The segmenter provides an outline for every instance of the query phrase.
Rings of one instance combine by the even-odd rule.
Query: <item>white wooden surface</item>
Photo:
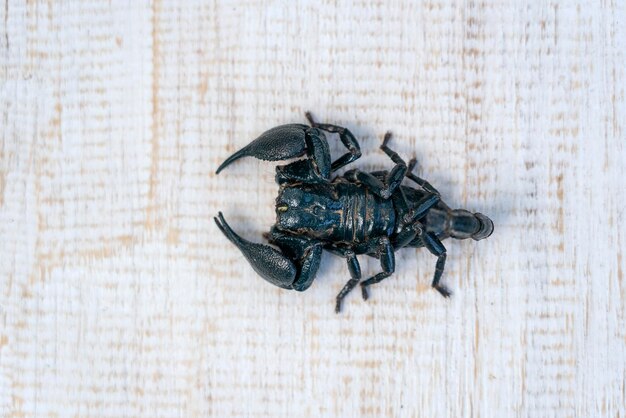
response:
[[[626,417],[625,152],[626,4],[622,1],[299,1],[125,2],[83,1],[25,2],[9,0],[0,10],[0,416],[407,417]],[[355,291],[346,301],[343,315],[333,314],[333,298],[349,276],[343,260],[325,256],[318,279],[306,293],[282,291],[264,283],[217,230],[211,218],[219,209],[245,237],[258,240],[273,222],[273,165],[252,160],[238,162],[217,178],[213,173],[219,162],[267,128],[283,123],[301,122],[308,108],[322,120],[347,125],[362,141],[361,167],[379,169],[391,165],[377,147],[387,128],[395,132],[394,148],[407,158],[418,156],[421,173],[440,189],[449,204],[489,214],[497,226],[492,238],[479,242],[447,242],[449,256],[444,280],[455,293],[448,302],[428,287],[436,260],[424,250],[398,252],[396,275],[375,288],[366,304]],[[377,261],[362,259],[364,274],[377,273]]]

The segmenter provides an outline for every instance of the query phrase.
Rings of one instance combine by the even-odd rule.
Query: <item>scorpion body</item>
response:
[[[230,241],[238,247],[258,274],[271,283],[283,288],[304,291],[312,284],[319,266],[323,249],[346,259],[351,277],[336,297],[335,311],[339,313],[343,299],[360,282],[363,298],[368,299],[368,287],[389,277],[395,270],[395,251],[407,247],[426,247],[437,259],[432,286],[447,298],[451,293],[440,282],[446,259],[446,250],[441,241],[448,238],[480,240],[489,237],[493,231],[493,223],[487,216],[462,209],[451,210],[441,199],[439,192],[429,183],[414,174],[415,159],[406,164],[400,156],[387,146],[392,134],[387,133],[380,148],[396,163],[392,170],[366,172],[354,169],[331,179],[331,173],[359,158],[361,154],[358,142],[348,129],[335,125],[317,123],[306,113],[311,126],[298,124],[284,125],[271,129],[227,159],[218,169],[217,173],[237,159],[247,156],[273,161],[303,156],[307,157],[276,168],[276,181],[280,186],[276,204],[276,223],[265,237],[281,251],[267,245],[249,242],[235,233],[226,222],[221,212],[215,219],[217,225]],[[365,254],[380,259],[382,272],[362,282],[360,268],[356,255]],[[324,131],[337,134],[348,151],[332,163]],[[411,186],[401,184],[405,178],[412,182]]]

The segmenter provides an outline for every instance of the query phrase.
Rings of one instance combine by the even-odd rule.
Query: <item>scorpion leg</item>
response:
[[[293,261],[286,255],[267,245],[253,243],[242,238],[232,230],[220,212],[214,219],[218,227],[231,242],[236,245],[256,272],[267,281],[279,287],[286,289],[305,290],[311,283],[317,271],[322,251],[321,244],[315,243],[306,248],[300,249],[302,254],[300,258]]]
[[[406,196],[405,192],[402,187],[396,187],[391,196],[393,202],[397,213],[400,217],[401,221],[399,224],[399,231],[405,229],[404,227],[410,224],[414,220],[413,211],[409,209],[409,203]],[[369,173],[381,182],[384,181],[388,173],[387,171],[377,171]],[[394,248],[396,244],[394,241]]]
[[[383,143],[380,147],[396,164],[392,170],[385,174],[384,178],[381,179],[381,172],[369,173],[358,170],[351,170],[344,175],[350,180],[357,181],[365,185],[375,194],[384,199],[389,199],[401,183],[407,172],[407,164],[400,158],[398,154],[388,148],[387,143],[391,137],[391,133],[387,132],[384,138]]]
[[[420,219],[434,206],[441,200],[440,195],[436,194],[427,193],[424,197],[417,202],[414,207],[409,210],[407,217],[410,220],[407,222],[412,222]]]
[[[332,163],[331,171],[335,171],[344,166],[355,161],[356,160],[361,157],[361,153],[359,144],[355,137],[347,128],[331,124],[324,124],[315,122],[311,112],[306,112],[305,115],[311,126],[331,133],[338,133],[341,141],[348,151]]]
[[[402,248],[409,244],[417,236],[418,232],[422,227],[421,223],[415,222],[415,215],[417,214],[414,209],[409,209],[409,203],[402,187],[397,187],[394,191],[391,196],[397,215],[400,219],[396,227],[396,232],[391,238],[392,242],[392,246],[396,249]],[[387,171],[377,171],[370,173],[375,177],[380,180],[385,178]]]
[[[389,199],[402,181],[406,167],[396,166],[391,170],[393,171],[387,173],[384,179],[381,179],[375,176],[370,173],[355,169],[347,171],[344,175],[348,180],[355,181],[365,185],[373,193],[385,200]]]
[[[410,207],[409,206],[408,200],[402,187],[399,187],[394,190],[391,197],[398,212],[398,214],[402,216],[402,226],[410,224],[417,220],[421,219],[431,208],[441,201],[440,195],[426,192],[424,196]],[[384,179],[386,173],[382,171],[370,173],[379,180]]]
[[[406,167],[405,161],[394,151],[389,148],[387,144],[390,140],[392,136],[392,131],[387,131],[384,136],[383,141],[380,147],[381,150],[387,154],[394,163],[398,165],[403,165]]]
[[[335,249],[331,251],[346,258],[351,278],[343,287],[336,297],[335,312],[340,313],[343,299],[355,288],[361,278],[361,269],[355,253],[351,250]]]
[[[423,225],[419,222],[415,222],[407,225],[403,225],[396,231],[398,231],[395,235],[391,237],[391,241],[393,248],[398,249],[403,248],[411,244],[417,237],[421,232]]]
[[[414,175],[412,172],[416,164],[416,159],[411,159],[409,165],[405,171],[405,176],[414,181],[427,192],[427,195],[422,198],[416,205],[407,212],[405,223],[409,223],[424,216],[426,212],[440,201],[440,197],[439,192],[426,181]],[[391,149],[387,145],[391,138],[392,134],[391,132],[387,132],[380,148],[390,157],[392,161],[398,165],[406,165],[404,161],[396,152]]]
[[[429,182],[419,177],[412,173],[412,172],[415,167],[417,162],[416,158],[412,158],[409,162],[408,168],[406,176],[408,178],[420,186],[424,190],[433,194],[440,195],[439,191],[432,186]]]
[[[377,253],[379,257],[381,265],[383,271],[368,279],[361,283],[362,296],[365,301],[369,297],[367,289],[368,286],[378,283],[392,275],[395,270],[395,258],[394,249],[387,237],[382,237],[379,241]]]
[[[388,155],[392,161],[396,164],[386,178],[384,183],[388,184],[392,192],[400,185],[407,172],[408,167],[403,159],[394,151],[390,149],[387,145],[391,138],[392,134],[389,130],[385,135],[382,143],[380,149]]]
[[[421,241],[430,252],[438,257],[432,285],[443,297],[448,297],[452,294],[445,286],[440,284],[440,280],[443,273],[446,259],[446,249],[438,238],[433,233],[425,232],[420,235]]]

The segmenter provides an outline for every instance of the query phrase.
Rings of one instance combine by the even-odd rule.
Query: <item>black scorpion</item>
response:
[[[276,203],[277,222],[265,237],[281,251],[267,245],[250,242],[237,235],[227,223],[221,212],[215,218],[216,225],[232,243],[236,245],[259,275],[269,282],[282,288],[304,291],[312,284],[319,267],[323,249],[346,259],[351,278],[337,295],[335,309],[339,313],[344,298],[362,279],[357,255],[365,254],[379,259],[382,271],[360,283],[363,299],[368,300],[368,287],[389,277],[395,270],[395,251],[407,247],[426,247],[437,259],[432,286],[444,297],[450,296],[450,291],[440,283],[446,259],[446,250],[441,241],[446,238],[482,240],[493,233],[493,222],[483,214],[460,209],[451,210],[441,199],[440,194],[431,184],[412,173],[417,161],[413,158],[407,165],[399,155],[388,147],[391,133],[387,132],[380,147],[396,165],[389,171],[364,172],[353,168],[342,175],[331,178],[333,172],[358,159],[361,155],[359,144],[353,134],[346,128],[330,124],[316,123],[308,111],[306,116],[311,126],[296,124],[282,125],[269,130],[245,147],[232,155],[218,167],[216,174],[241,157],[250,156],[269,161],[276,161],[305,156],[305,158],[276,168],[276,182],[280,185]],[[348,151],[331,163],[329,148],[324,132],[336,133]],[[401,184],[405,178],[413,182],[413,187]]]

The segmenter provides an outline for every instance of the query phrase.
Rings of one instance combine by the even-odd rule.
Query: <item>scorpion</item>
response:
[[[316,277],[323,250],[346,259],[350,277],[336,297],[335,312],[339,313],[344,299],[360,282],[362,298],[367,301],[369,295],[368,288],[390,277],[395,272],[395,251],[404,248],[427,248],[437,259],[431,286],[446,298],[452,294],[441,282],[447,254],[442,241],[447,238],[481,240],[490,236],[494,229],[493,223],[487,216],[462,209],[450,209],[443,201],[439,192],[430,183],[414,174],[416,159],[411,159],[408,164],[388,146],[392,133],[386,132],[380,148],[395,164],[391,170],[369,172],[352,169],[336,177],[333,173],[361,157],[360,145],[355,137],[347,128],[332,124],[316,122],[310,112],[305,113],[310,125],[298,124],[286,124],[270,129],[246,146],[228,157],[216,170],[216,175],[236,160],[249,156],[268,161],[278,161],[304,157],[276,168],[276,179],[279,189],[275,207],[276,223],[264,236],[273,246],[250,242],[237,234],[229,225],[220,211],[214,219],[219,229],[242,253],[256,272],[268,282],[281,288],[303,291],[309,288]],[[363,281],[357,255],[367,255],[378,259],[382,271]],[[332,162],[326,133],[337,134],[347,152]],[[412,185],[402,185],[407,178]]]

